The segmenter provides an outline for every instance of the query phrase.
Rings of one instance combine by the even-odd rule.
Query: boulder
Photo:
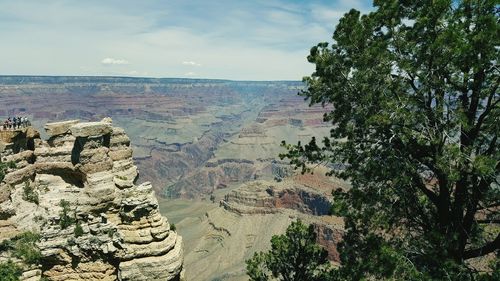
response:
[[[78,121],[80,120],[71,120],[67,121],[50,123],[47,123],[44,127],[45,130],[49,137],[51,137],[68,133],[70,127],[80,122]]]
[[[106,117],[102,119],[101,122],[111,124],[113,123],[113,121],[111,117]]]
[[[73,136],[78,137],[97,137],[109,134],[112,132],[112,128],[110,124],[109,123],[99,122],[89,122],[85,123],[79,123],[74,125],[70,127],[70,130]]]

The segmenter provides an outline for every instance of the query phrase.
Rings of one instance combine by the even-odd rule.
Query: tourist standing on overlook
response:
[[[29,127],[31,124],[27,116],[19,117],[16,116],[12,118],[10,117],[9,117],[5,120],[4,120],[3,124],[0,128],[4,130],[12,129],[12,130]]]

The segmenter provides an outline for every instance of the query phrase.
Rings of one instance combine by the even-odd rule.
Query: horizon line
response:
[[[158,77],[136,76],[124,76],[102,75],[42,75],[20,74],[15,74],[11,75],[5,74],[0,74],[0,78],[4,78],[13,77],[11,78],[20,77],[28,77],[51,78],[113,78],[130,79],[134,79],[163,80],[173,79],[184,80],[204,80],[224,82],[298,82],[303,83],[302,80],[267,80],[246,80],[232,79],[214,78],[210,78],[178,77]]]

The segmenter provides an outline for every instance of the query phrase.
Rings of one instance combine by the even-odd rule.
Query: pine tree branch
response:
[[[500,223],[500,219],[483,219],[479,220],[476,220],[477,223],[484,224],[490,224],[490,223],[494,224],[498,224]]]
[[[467,250],[464,252],[463,257],[464,259],[468,259],[483,256],[492,252],[497,251],[500,247],[500,234],[498,234],[496,238],[492,241],[479,248]]]

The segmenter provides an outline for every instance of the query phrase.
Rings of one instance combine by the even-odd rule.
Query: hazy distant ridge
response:
[[[135,83],[158,84],[169,84],[173,83],[180,84],[207,83],[233,84],[240,85],[266,85],[270,83],[291,86],[301,86],[304,84],[300,81],[243,81],[235,80],[213,79],[178,78],[155,78],[133,77],[96,76],[35,76],[13,75],[0,75],[0,84],[29,84],[33,83],[42,84],[77,83]]]

